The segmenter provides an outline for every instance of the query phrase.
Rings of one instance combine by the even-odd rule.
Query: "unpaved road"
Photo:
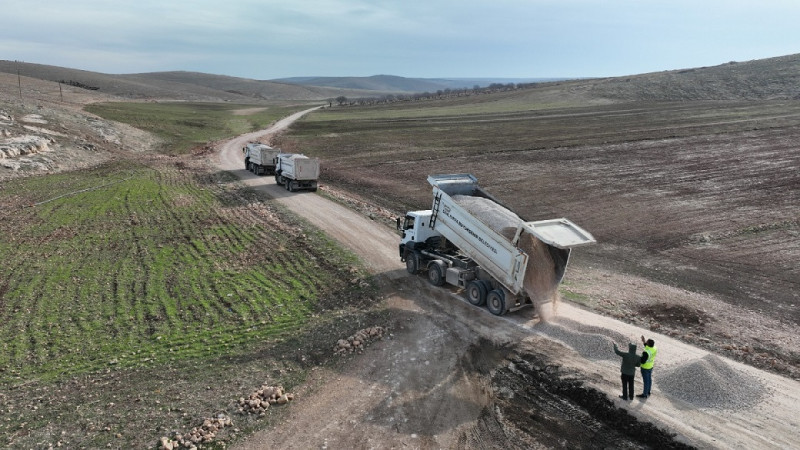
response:
[[[273,177],[258,177],[243,169],[241,149],[248,140],[265,139],[283,129],[306,112],[293,115],[269,129],[241,136],[220,146],[218,166],[239,176],[246,184],[269,194],[359,255],[386,286],[388,306],[395,309],[402,326],[392,330],[394,338],[375,344],[340,372],[329,369],[317,370],[299,394],[283,422],[269,430],[261,432],[239,444],[239,448],[523,448],[521,443],[497,441],[510,433],[491,429],[484,418],[499,394],[488,380],[502,358],[492,356],[493,350],[474,352],[487,339],[492,349],[513,345],[558,353],[557,363],[580,374],[589,385],[601,391],[639,419],[676,433],[680,441],[703,448],[797,448],[800,425],[800,383],[722,358],[720,363],[735,377],[715,380],[723,397],[745,382],[759,394],[748,403],[708,406],[688,399],[673,386],[667,391],[659,387],[659,378],[693,367],[708,357],[709,352],[560,301],[554,321],[542,323],[521,312],[498,318],[473,307],[446,289],[429,287],[418,277],[407,276],[397,254],[397,236],[384,226],[313,193],[289,193],[274,183]],[[655,339],[659,352],[655,370],[653,395],[649,399],[625,402],[617,398],[619,387],[619,361],[610,348],[611,339],[636,342],[641,334]],[[686,390],[709,381],[699,378],[684,380]],[[586,348],[587,341],[601,344],[598,349]],[[696,376],[716,375],[698,370]],[[637,392],[641,391],[641,380],[637,374]],[[601,349],[608,339],[607,354]]]

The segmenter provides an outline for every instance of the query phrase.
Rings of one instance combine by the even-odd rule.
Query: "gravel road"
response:
[[[443,288],[431,288],[406,274],[397,254],[397,236],[388,228],[314,193],[290,193],[275,185],[272,177],[258,177],[244,170],[240,148],[250,139],[269,140],[270,136],[286,128],[308,110],[284,119],[271,128],[239,137],[220,146],[218,166],[240,177],[244,183],[269,194],[362,257],[375,274],[383,275],[394,292],[387,296],[389,305],[412,318],[406,330],[395,330],[395,339],[379,345],[354,360],[352,368],[343,373],[318,373],[309,382],[310,390],[295,403],[285,423],[270,431],[256,434],[238,446],[244,448],[343,448],[387,447],[436,448],[457,446],[466,431],[478,429],[481,413],[492,400],[492,394],[481,376],[460,357],[470,343],[482,335],[499,345],[535,346],[544,338],[560,349],[558,364],[582,375],[587,383],[605,394],[637,418],[677,433],[682,441],[704,448],[795,448],[800,421],[800,383],[723,358],[667,337],[591,312],[564,301],[558,304],[557,316],[548,323],[539,322],[523,312],[496,317],[470,306],[459,296]],[[611,343],[639,342],[640,335],[655,339],[659,352],[653,375],[653,394],[649,399],[627,402],[617,399],[619,384],[619,361],[613,354]],[[636,389],[641,391],[641,379],[637,374]]]

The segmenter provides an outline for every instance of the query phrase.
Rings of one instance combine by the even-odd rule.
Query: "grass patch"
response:
[[[122,122],[143,130],[152,132],[164,140],[162,151],[168,154],[187,154],[191,149],[209,142],[266,128],[270,123],[305,108],[302,106],[269,106],[253,109],[252,105],[236,105],[220,103],[121,103],[100,103],[87,105],[85,109],[106,119]]]
[[[107,185],[101,189],[86,191],[15,211],[0,222],[0,259],[4,261],[0,305],[3,320],[0,326],[0,383],[11,386],[33,378],[47,380],[113,367],[131,367],[205,356],[303,326],[321,298],[350,287],[350,268],[358,263],[354,257],[338,249],[321,233],[311,230],[274,204],[260,202],[251,191],[221,193],[232,188],[212,182],[203,184],[193,171],[141,165],[127,161],[80,172],[46,177],[12,181],[0,194],[18,193],[17,203],[24,206],[92,185]],[[232,194],[242,198],[241,207],[226,206],[218,199]],[[251,202],[258,203],[257,210],[250,209]],[[254,211],[268,215],[264,221]]]
[[[0,446],[46,447],[62,440],[68,447],[149,446],[170,429],[190,428],[269,379],[291,386],[302,381],[307,365],[284,356],[311,346],[320,355],[361,324],[346,312],[353,305],[356,312],[374,299],[375,289],[366,285],[357,258],[275,203],[232,181],[227,174],[159,158],[152,162],[140,157],[139,161],[120,161],[76,172],[7,181],[0,190],[0,203],[6,207],[0,217],[0,380],[0,408],[10,420],[0,422]],[[347,334],[337,335],[332,326]]]

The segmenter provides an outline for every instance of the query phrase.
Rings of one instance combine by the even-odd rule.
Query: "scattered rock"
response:
[[[203,424],[199,427],[195,427],[187,434],[174,433],[172,438],[164,437],[160,437],[158,448],[161,450],[176,450],[181,448],[196,449],[198,444],[207,444],[213,441],[219,431],[224,428],[232,425],[232,420],[227,416],[220,413],[217,417],[204,419]]]
[[[239,408],[239,412],[243,414],[255,414],[262,415],[268,410],[270,406],[277,404],[283,405],[294,399],[293,394],[285,392],[283,386],[270,386],[265,384],[260,388],[252,393],[246,398],[241,396],[238,402]]]
[[[26,135],[4,139],[0,142],[0,159],[27,155],[44,152],[49,150],[50,139],[39,136]]]
[[[345,339],[338,340],[333,350],[335,354],[341,355],[349,353],[361,352],[370,344],[374,341],[382,339],[387,332],[387,330],[383,327],[375,326],[368,328],[362,329]]]

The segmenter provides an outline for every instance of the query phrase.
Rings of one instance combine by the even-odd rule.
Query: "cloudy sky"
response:
[[[704,66],[800,53],[800,0],[190,0],[3,0],[0,10],[0,59],[25,61],[109,73],[129,73],[181,70],[263,79],[297,76],[363,76],[387,74],[411,77],[505,77],[514,78],[614,76]]]

